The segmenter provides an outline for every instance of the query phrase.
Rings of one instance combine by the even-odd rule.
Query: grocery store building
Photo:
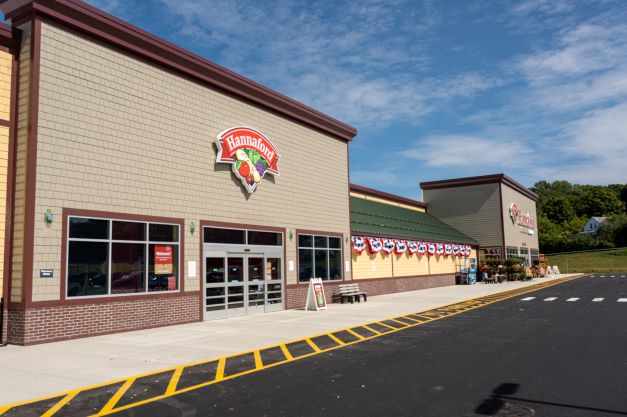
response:
[[[420,183],[424,202],[428,205],[429,213],[451,226],[476,240],[479,244],[479,257],[495,257],[499,258],[522,257],[527,265],[531,265],[539,257],[539,249],[536,206],[538,195],[511,178],[504,174],[489,175],[425,182]]]
[[[310,278],[319,277],[326,281],[329,300],[341,282],[357,281],[370,295],[451,284],[463,259],[474,255],[477,242],[427,213],[423,203],[349,184],[348,148],[356,129],[271,90],[114,17],[79,0],[10,0],[0,3],[9,25],[0,25],[0,191],[5,197],[0,205],[0,270],[2,305],[2,343],[29,344],[303,307]]]

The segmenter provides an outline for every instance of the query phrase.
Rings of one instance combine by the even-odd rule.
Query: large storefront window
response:
[[[342,251],[341,238],[332,236],[321,236],[298,234],[298,277],[300,282],[306,282],[313,278],[321,278],[324,280],[342,280]]]
[[[508,259],[513,257],[517,257],[519,256],[518,249],[517,247],[507,247],[506,249],[507,257]]]
[[[67,297],[99,296],[142,293],[164,291],[174,291],[179,289],[179,225],[118,220],[98,219],[70,216],[69,220],[68,237]]]
[[[539,259],[539,250],[535,249],[530,249],[531,264],[534,265]]]

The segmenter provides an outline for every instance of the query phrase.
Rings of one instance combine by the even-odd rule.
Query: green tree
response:
[[[552,222],[556,224],[560,224],[576,216],[570,200],[567,196],[555,193],[557,194],[552,194],[545,198],[538,207],[545,216]]]
[[[578,216],[592,217],[593,216],[603,216],[620,213],[624,213],[624,203],[620,200],[616,194],[606,187],[583,185],[577,187],[574,191],[574,198],[571,198],[575,212]]]

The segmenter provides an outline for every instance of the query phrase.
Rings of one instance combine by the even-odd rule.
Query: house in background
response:
[[[606,217],[591,217],[584,227],[583,232],[582,230],[581,234],[595,235],[598,231],[599,227],[606,221]]]

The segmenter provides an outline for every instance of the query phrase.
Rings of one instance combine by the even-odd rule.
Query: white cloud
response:
[[[437,79],[418,76],[431,64],[424,45],[429,41],[428,32],[440,19],[436,7],[430,1],[376,0],[343,3],[303,2],[262,5],[254,2],[227,0],[180,0],[176,2],[159,0],[181,23],[177,30],[178,36],[190,37],[220,52],[214,60],[272,88],[360,128],[386,126],[395,121],[418,122],[441,102],[472,96],[493,86],[495,81],[478,72]]]
[[[428,167],[453,167],[480,163],[483,169],[490,170],[500,170],[509,169],[528,164],[528,156],[532,154],[532,149],[523,141],[509,139],[462,135],[437,135],[416,141],[410,148],[397,153],[399,156],[418,160]]]

